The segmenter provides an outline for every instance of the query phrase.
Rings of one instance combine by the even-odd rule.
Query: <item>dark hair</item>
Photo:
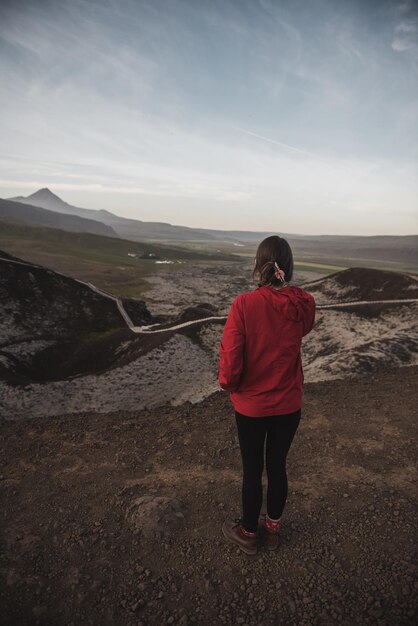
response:
[[[290,282],[293,276],[293,255],[289,243],[283,238],[276,235],[265,238],[259,245],[256,254],[256,261],[253,273],[253,278],[258,277],[258,286],[268,285],[279,286],[283,283],[275,276],[275,269],[274,265],[275,261],[284,272],[286,282]]]

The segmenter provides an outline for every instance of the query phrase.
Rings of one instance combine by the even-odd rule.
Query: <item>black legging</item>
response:
[[[286,470],[286,460],[287,454],[301,419],[301,409],[293,413],[264,417],[254,418],[243,415],[235,411],[243,468],[242,499],[243,514],[242,523],[247,531],[256,532],[263,498],[262,477],[264,466],[264,444],[267,433],[266,452],[266,467],[268,480],[267,499],[267,513],[273,520],[281,517],[286,501],[288,490],[288,486]]]

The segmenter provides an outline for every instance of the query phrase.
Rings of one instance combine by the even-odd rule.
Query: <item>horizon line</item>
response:
[[[226,230],[221,228],[212,228],[197,226],[187,226],[183,224],[178,224],[154,220],[142,220],[138,218],[127,217],[106,209],[102,209],[79,207],[71,204],[64,200],[54,192],[47,186],[38,189],[27,196],[20,195],[9,198],[4,198],[0,197],[3,200],[15,201],[13,198],[21,197],[27,199],[33,195],[41,191],[47,191],[64,203],[74,208],[81,210],[96,211],[98,212],[103,211],[112,214],[121,219],[147,223],[156,223],[165,224],[171,226],[196,230],[211,231],[218,231],[226,233],[247,233],[262,234],[264,235],[272,231],[266,230],[259,231],[255,230],[230,229]],[[290,232],[283,232],[281,236],[278,231],[273,232],[279,236],[298,237],[388,237],[417,237],[418,233],[402,234],[373,234],[369,235],[357,234],[347,234],[325,233],[310,234]],[[51,209],[46,209],[43,207],[37,207],[46,210],[56,212]],[[68,215],[72,215],[70,212]],[[88,219],[87,217],[82,219]]]

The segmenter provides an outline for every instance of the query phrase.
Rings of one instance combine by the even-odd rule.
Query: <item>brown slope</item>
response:
[[[150,624],[252,624],[397,624],[414,625],[418,602],[413,586],[417,571],[415,463],[418,395],[415,383],[418,367],[390,371],[349,381],[334,381],[305,386],[303,417],[288,457],[289,494],[281,534],[281,547],[277,553],[260,552],[256,557],[247,557],[222,538],[222,520],[241,515],[241,461],[233,415],[227,394],[217,393],[200,404],[133,413],[91,414],[3,423],[0,442],[2,458],[0,525],[3,537],[0,599],[2,606],[0,624]],[[161,537],[153,535],[150,515],[135,527],[126,516],[138,496],[158,504],[157,497],[174,499],[184,515],[184,521],[163,527]]]
[[[304,285],[304,287],[316,297],[320,297],[319,303],[333,301],[339,302],[360,300],[359,301],[407,299],[418,298],[418,280],[412,276],[403,273],[359,267],[352,267]]]
[[[119,346],[133,338],[114,301],[94,291],[87,285],[49,269],[28,263],[0,251],[0,379],[15,384],[25,384],[32,381],[57,380],[83,373],[102,371],[117,364]],[[142,301],[125,299],[124,302],[128,308],[134,322],[139,325],[154,322],[153,318]]]

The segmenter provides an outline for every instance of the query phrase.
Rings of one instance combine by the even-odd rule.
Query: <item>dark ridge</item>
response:
[[[10,254],[2,250],[0,250],[0,258],[5,259],[6,259],[22,262],[25,262],[21,259]]]
[[[390,271],[359,267],[352,267],[308,284],[306,288],[311,294],[320,293],[334,297],[337,301],[342,300],[385,300],[418,298],[418,281],[406,274]],[[335,292],[335,282],[339,288],[347,290],[347,295],[341,296]]]
[[[145,302],[142,300],[125,298],[121,298],[121,300],[125,310],[129,316],[132,322],[136,326],[147,325],[153,323],[157,323],[157,320],[151,314],[147,308]]]
[[[209,303],[202,303],[195,306],[189,307],[184,310],[175,322],[179,324],[190,321],[218,315],[217,309],[213,305]]]
[[[101,371],[118,366],[125,356],[117,349],[134,337],[122,317],[114,301],[95,292],[87,286],[71,278],[39,266],[14,263],[17,258],[0,251],[1,262],[0,285],[1,314],[14,330],[4,336],[0,345],[0,378],[15,384],[22,384],[33,381],[61,380],[71,376]],[[134,323],[140,326],[155,322],[143,301],[124,299],[125,304],[134,318]],[[39,346],[33,341],[43,341]]]

